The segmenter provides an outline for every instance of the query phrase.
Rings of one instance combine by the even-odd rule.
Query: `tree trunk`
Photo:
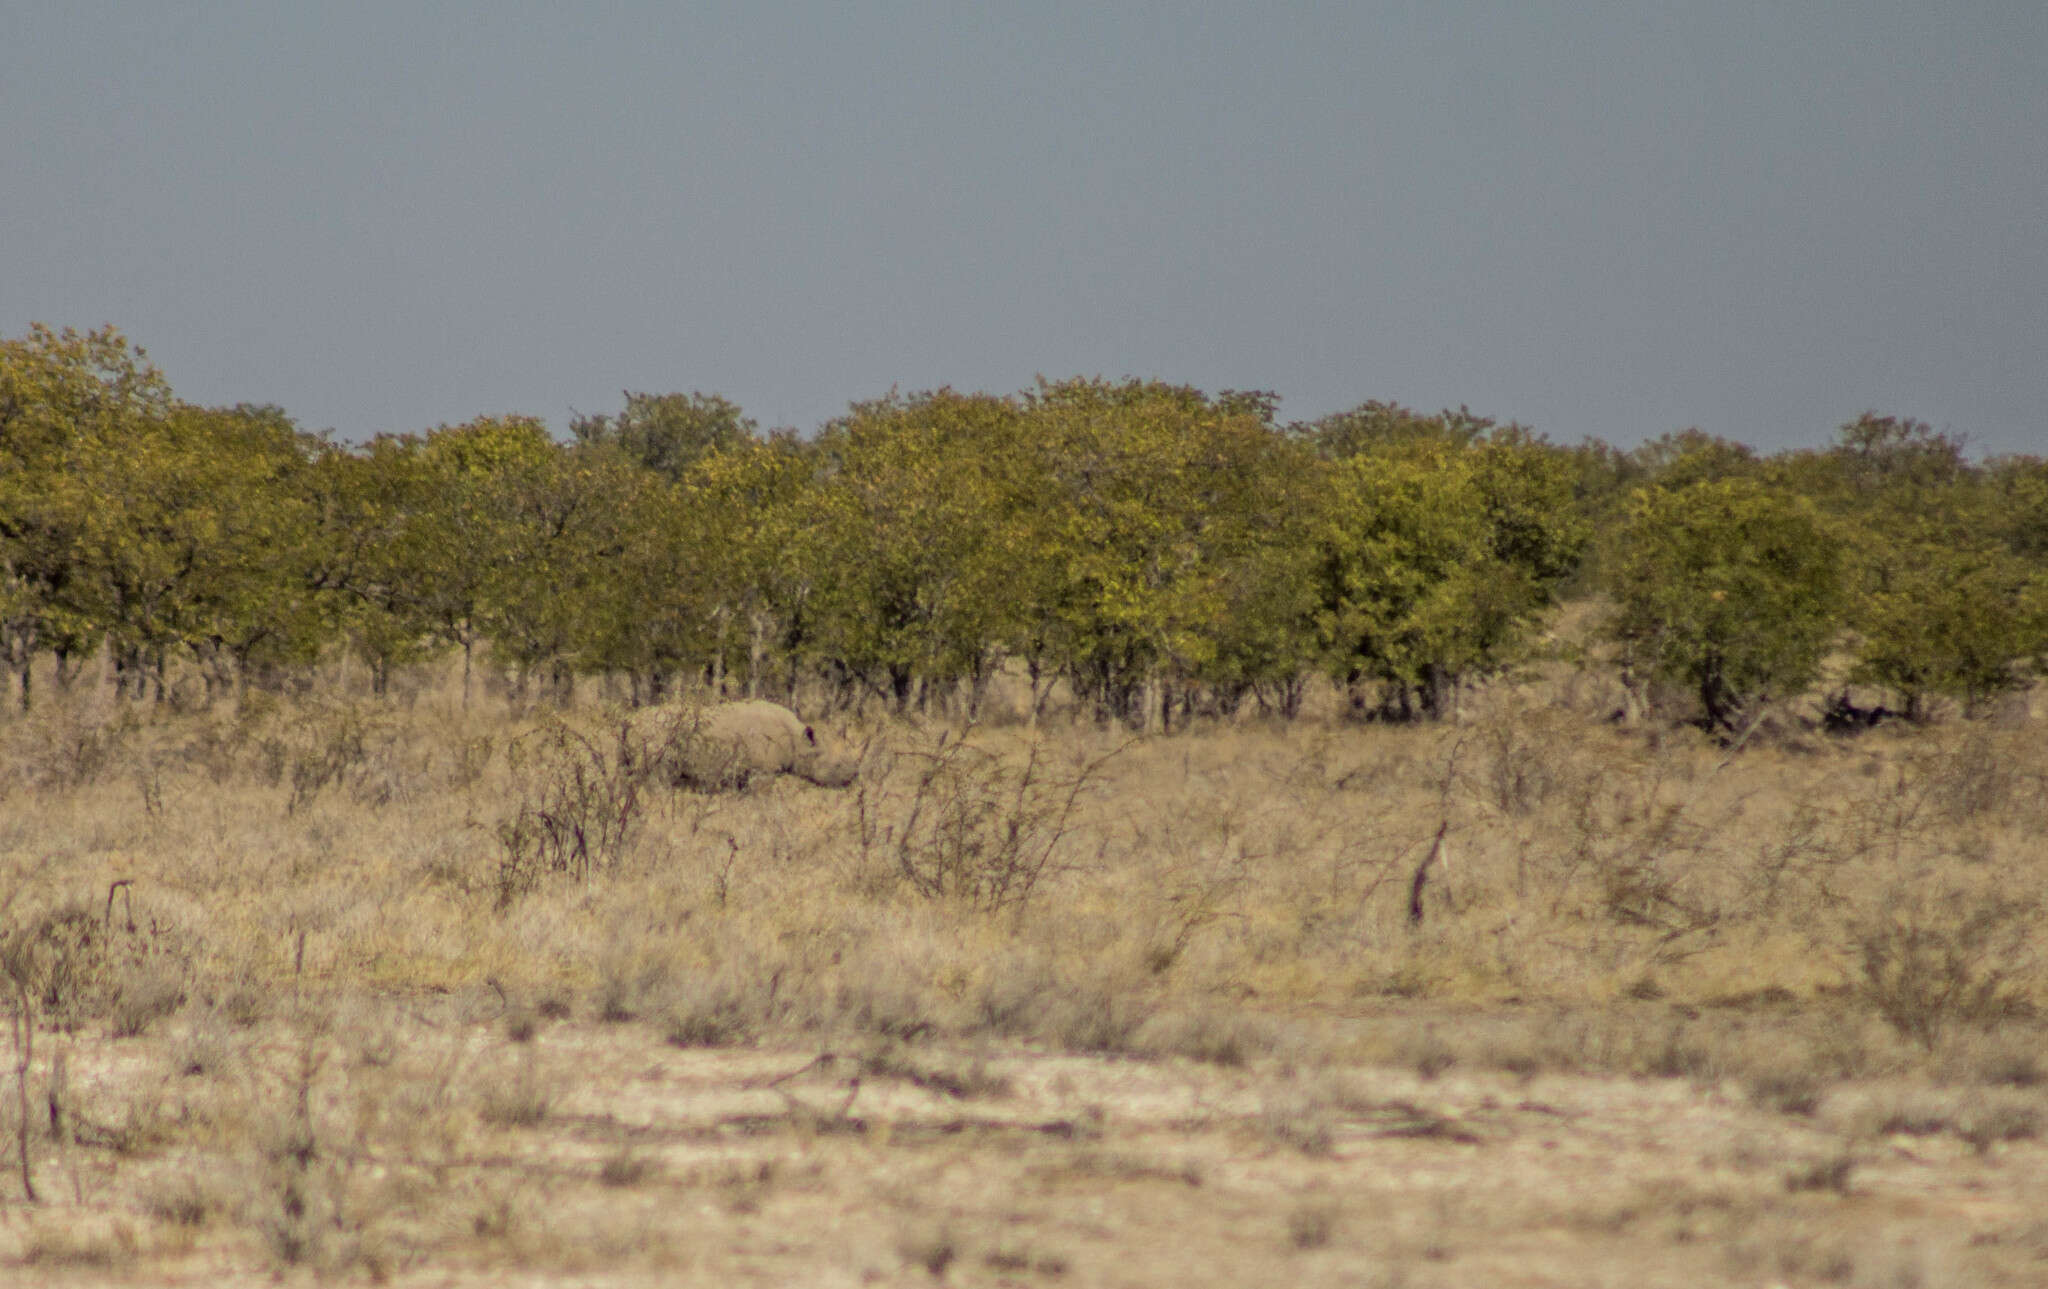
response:
[[[1420,688],[1420,703],[1424,717],[1431,721],[1440,721],[1451,715],[1455,697],[1455,681],[1446,669],[1439,664],[1431,663],[1423,667]]]
[[[1299,717],[1306,689],[1306,678],[1299,673],[1283,681],[1280,693],[1279,712],[1283,719],[1293,721]]]
[[[967,718],[971,723],[980,719],[993,669],[986,654],[977,658],[970,680],[967,696]]]
[[[1631,727],[1639,723],[1647,712],[1647,702],[1644,683],[1626,663],[1621,669],[1620,678],[1623,694],[1622,705],[1618,714],[1620,723]]]
[[[1737,725],[1739,704],[1717,668],[1707,668],[1700,679],[1699,694],[1708,728],[1712,730],[1731,730]]]
[[[1053,679],[1045,679],[1043,666],[1039,658],[1034,655],[1026,658],[1026,665],[1029,690],[1029,708],[1027,716],[1027,727],[1034,730],[1038,727],[1046,705],[1049,701],[1051,688],[1056,681],[1056,671]]]
[[[759,697],[759,679],[763,668],[766,646],[765,642],[766,624],[761,613],[751,615],[749,646],[749,661],[745,697],[751,700]]]
[[[116,699],[124,701],[140,694],[138,683],[139,660],[135,650],[127,646],[121,646],[115,650],[112,657],[113,671],[113,687]]]

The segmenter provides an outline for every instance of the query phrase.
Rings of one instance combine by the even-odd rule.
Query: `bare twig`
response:
[[[1424,891],[1431,869],[1441,861],[1447,863],[1446,848],[1446,839],[1449,823],[1447,818],[1440,825],[1428,851],[1414,871],[1409,895],[1408,918],[1411,925],[1420,925],[1424,917]]]
[[[30,1125],[28,1077],[33,1055],[34,997],[25,982],[17,982],[17,1005],[14,1018],[14,1036],[17,1052],[18,1128],[18,1153],[20,1174],[25,1197],[30,1204],[40,1201],[34,1184],[30,1146]]]

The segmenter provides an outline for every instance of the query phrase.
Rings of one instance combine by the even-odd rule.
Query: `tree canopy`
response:
[[[276,406],[190,406],[119,332],[36,328],[0,343],[0,648],[25,706],[36,657],[54,657],[60,685],[90,656],[107,657],[124,693],[163,697],[168,666],[182,660],[215,694],[344,652],[366,663],[381,689],[394,669],[447,650],[506,671],[521,694],[563,690],[579,675],[622,675],[642,702],[685,682],[778,695],[807,680],[850,702],[978,707],[990,677],[1014,663],[1040,704],[1059,683],[1098,717],[1138,723],[1258,707],[1291,716],[1310,678],[1326,677],[1363,713],[1404,720],[1449,716],[1463,687],[1519,664],[1560,596],[1600,590],[1613,604],[1608,637],[1635,672],[1682,682],[1717,729],[1822,677],[1882,689],[1916,717],[1951,702],[1970,712],[2032,676],[2048,639],[2048,467],[2033,457],[1971,463],[1960,441],[1913,421],[1864,413],[1823,449],[1769,455],[1691,430],[1625,452],[1594,441],[1564,448],[1515,423],[1373,401],[1309,424],[1279,425],[1275,394],[1076,377],[1005,396],[938,389],[857,402],[813,436],[769,434],[721,395],[626,393],[619,412],[576,417],[563,441],[532,417],[500,414],[347,446],[305,431]]]

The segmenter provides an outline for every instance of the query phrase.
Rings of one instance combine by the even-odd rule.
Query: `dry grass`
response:
[[[277,1273],[488,1281],[517,1266],[541,1277],[1099,1283],[1108,1279],[1509,1284],[1548,1265],[1580,1283],[1886,1282],[1919,1266],[1880,1233],[1912,1218],[1956,1283],[2023,1282],[2036,1266],[2020,1200],[2046,1169],[2040,841],[2048,827],[2048,752],[2027,725],[1791,738],[1736,756],[1684,734],[1619,731],[1564,677],[1473,701],[1465,722],[1440,728],[1240,723],[1139,742],[1089,726],[865,725],[870,773],[844,794],[788,782],[737,795],[683,795],[635,777],[608,711],[520,715],[427,684],[375,703],[331,678],[304,699],[146,713],[89,693],[0,724],[0,961],[12,1016],[32,1023],[0,1073],[7,1199],[24,1198],[23,1151],[41,1203],[33,1223],[0,1230],[0,1261],[55,1280],[194,1276],[254,1282]]]

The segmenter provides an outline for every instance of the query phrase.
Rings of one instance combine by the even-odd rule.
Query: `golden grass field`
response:
[[[1430,728],[1247,720],[1138,739],[1082,722],[819,721],[866,750],[861,786],[839,793],[788,780],[738,795],[675,793],[622,769],[618,714],[590,684],[574,708],[525,710],[425,675],[378,701],[337,673],[290,700],[259,694],[204,711],[126,708],[93,687],[0,722],[0,877],[10,1018],[0,1069],[0,1284],[253,1284],[326,1278],[409,1284],[1613,1285],[2048,1285],[2048,983],[2041,930],[2048,857],[2048,726],[2019,703],[1997,718],[1836,739],[1783,724],[1734,755],[1683,729],[1611,727],[1597,678],[1560,672],[1469,696],[1461,721]]]

